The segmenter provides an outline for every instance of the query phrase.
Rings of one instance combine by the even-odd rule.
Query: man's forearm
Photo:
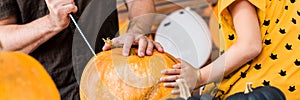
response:
[[[149,33],[153,24],[155,15],[153,14],[155,13],[154,2],[153,0],[127,0],[129,15],[130,22],[128,30],[128,32],[132,33],[147,34]]]
[[[60,31],[56,29],[48,23],[50,23],[48,19],[48,15],[45,16],[30,23],[21,25],[13,24],[5,25],[1,25],[0,28],[0,41],[2,42],[3,48],[4,50],[9,51],[21,51],[25,53],[29,53],[48,40],[59,32]]]
[[[152,0],[126,0],[128,6],[129,14],[129,18],[131,19],[138,16],[146,14],[153,13],[155,12],[154,1]]]

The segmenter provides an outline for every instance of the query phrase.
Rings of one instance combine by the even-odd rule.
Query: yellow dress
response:
[[[257,12],[260,24],[263,47],[261,54],[249,62],[233,73],[225,77],[219,86],[219,90],[215,96],[225,99],[226,97],[235,93],[244,91],[244,88],[247,82],[253,82],[253,87],[262,86],[274,86],[278,88],[283,91],[286,96],[287,100],[300,100],[300,0],[248,0],[257,8]],[[224,42],[220,49],[222,53],[227,50],[238,38],[234,29],[231,16],[227,9],[229,5],[233,3],[236,0],[219,0],[218,5],[218,17],[222,34],[224,38]]]

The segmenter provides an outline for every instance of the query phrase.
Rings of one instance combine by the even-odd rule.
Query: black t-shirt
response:
[[[73,44],[75,28],[74,24],[70,23],[69,27],[64,30],[56,35],[33,51],[30,55],[37,59],[45,68],[51,76],[60,92],[62,100],[73,100],[79,99],[79,86],[74,73],[74,67],[75,65],[76,72],[80,74],[85,66],[84,66],[90,58],[85,57],[83,58],[77,55],[75,55],[79,57],[74,57],[74,48]],[[100,52],[101,48],[104,44],[101,39],[108,37],[114,37],[118,31],[118,19],[116,9],[116,0],[75,0],[76,4],[78,7],[78,12],[74,15],[77,21],[84,13],[86,9],[92,2],[99,3],[100,11],[99,9],[93,12],[99,13],[106,12],[102,14],[105,16],[104,19],[95,19],[95,23],[101,23],[100,26],[101,28],[95,38],[95,43],[91,45],[94,46],[96,52]],[[0,19],[3,19],[13,15],[17,15],[17,24],[25,24],[44,16],[49,13],[47,6],[44,0],[0,0]],[[84,15],[87,19],[91,15],[91,11],[89,11]],[[92,26],[85,25],[83,30],[88,29]],[[108,7],[113,8],[112,11],[104,12],[107,10],[109,10]],[[88,10],[92,10],[91,6]],[[21,34],[29,34],[25,32]],[[81,49],[77,47],[76,50]],[[93,55],[88,54],[89,57]],[[80,21],[84,22],[84,19]],[[94,38],[91,35],[90,38]],[[83,51],[89,53],[89,51]],[[78,60],[74,61],[74,58]],[[81,61],[80,63],[75,61]],[[93,23],[90,24],[93,25]]]

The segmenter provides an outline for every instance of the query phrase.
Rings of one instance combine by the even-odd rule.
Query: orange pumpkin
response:
[[[178,62],[174,57],[167,53],[160,53],[155,50],[152,56],[139,57],[134,54],[138,49],[131,49],[131,55],[127,57],[122,56],[122,48],[116,48],[111,50],[102,52],[98,54],[90,60],[86,67],[84,71],[81,79],[80,90],[80,95],[82,100],[109,100],[113,99],[132,100],[138,99],[141,100],[147,99],[148,100],[155,100],[168,98],[173,97],[179,97],[171,94],[172,88],[164,88],[163,83],[159,83],[159,78],[162,77],[161,70],[171,67]]]
[[[27,55],[20,52],[1,52],[2,50],[1,44],[0,42],[0,100],[59,100],[60,96],[58,90],[57,90],[55,85],[51,78],[43,67],[38,61],[31,57]]]

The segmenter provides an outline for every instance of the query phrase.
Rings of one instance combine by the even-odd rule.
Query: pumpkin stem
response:
[[[113,47],[111,48],[121,48],[124,46],[122,45],[113,44],[112,40],[108,37],[107,39],[102,38],[103,42],[104,41],[106,45],[111,46]],[[133,48],[130,48],[130,55],[137,55],[137,54]]]
[[[113,45],[112,39],[111,41],[109,37],[106,39],[102,38],[102,39],[105,43],[106,44],[110,46],[114,46]]]
[[[245,94],[247,94],[253,91],[252,88],[252,82],[248,82],[246,83],[246,87],[244,93]]]

